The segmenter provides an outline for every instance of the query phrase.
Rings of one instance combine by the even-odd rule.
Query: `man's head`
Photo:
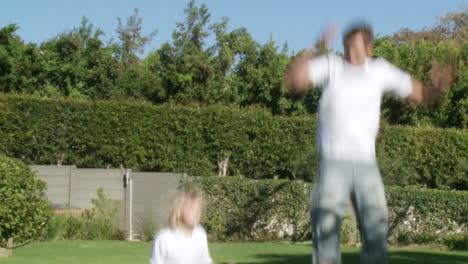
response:
[[[357,65],[363,65],[365,61],[366,57],[371,57],[373,48],[373,30],[368,24],[364,23],[358,23],[360,24],[355,24],[348,28],[344,35],[343,40],[344,49],[345,53],[345,58],[350,64]]]

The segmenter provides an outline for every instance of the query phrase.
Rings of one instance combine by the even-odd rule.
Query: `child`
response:
[[[206,231],[199,225],[202,211],[202,193],[196,189],[191,190],[183,190],[178,193],[173,201],[169,216],[169,226],[158,233],[153,244],[150,260],[150,264],[211,264],[212,260],[209,254]]]

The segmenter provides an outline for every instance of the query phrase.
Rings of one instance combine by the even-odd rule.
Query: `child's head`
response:
[[[183,226],[190,228],[193,228],[199,224],[201,217],[203,199],[201,190],[191,187],[193,188],[186,188],[183,190],[179,191],[173,201],[169,216],[169,223],[170,227],[174,229],[178,227]]]

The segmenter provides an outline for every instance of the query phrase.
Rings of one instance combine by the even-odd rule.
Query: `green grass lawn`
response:
[[[31,244],[15,249],[13,257],[0,259],[0,264],[76,264],[80,263],[111,264],[136,263],[147,263],[152,243],[115,241],[54,241]],[[311,263],[311,247],[310,243],[301,244],[279,243],[210,243],[210,251],[216,263],[224,263],[228,261],[234,261],[239,264],[261,263],[268,264],[294,264]],[[468,252],[429,250],[411,250],[395,249],[390,251],[390,263],[395,264],[468,264]],[[343,263],[358,263],[359,248],[343,248]]]

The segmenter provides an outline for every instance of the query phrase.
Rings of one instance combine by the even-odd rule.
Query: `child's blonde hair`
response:
[[[203,193],[201,189],[197,187],[193,186],[185,186],[178,192],[172,201],[169,213],[169,217],[168,222],[169,222],[169,226],[173,229],[177,228],[180,224],[182,211],[183,206],[186,201],[191,201],[198,200],[202,209],[203,207]]]

